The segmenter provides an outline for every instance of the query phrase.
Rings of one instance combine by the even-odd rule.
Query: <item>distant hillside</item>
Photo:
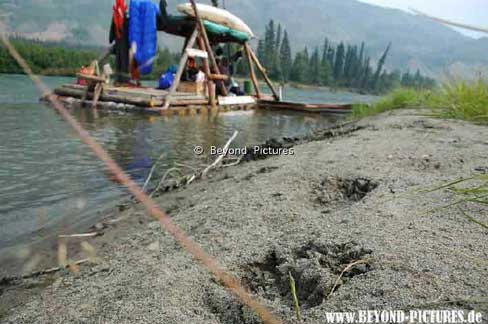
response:
[[[387,66],[391,68],[412,69],[420,69],[423,73],[438,75],[448,71],[463,74],[475,72],[480,69],[488,70],[488,39],[473,40],[449,28],[430,21],[425,18],[412,15],[399,10],[378,7],[352,0],[226,0],[227,8],[247,21],[259,36],[263,33],[265,23],[272,18],[284,25],[290,33],[293,50],[320,45],[325,37],[337,42],[342,41],[354,43],[366,41],[372,58],[377,58],[389,42],[394,43]],[[106,42],[113,0],[79,0],[75,1],[55,0],[5,0],[0,3],[0,10],[8,15],[7,21],[9,28],[30,37],[102,44]],[[175,47],[175,40],[162,36],[160,41]],[[174,10],[175,4],[184,1],[169,0],[170,10]]]

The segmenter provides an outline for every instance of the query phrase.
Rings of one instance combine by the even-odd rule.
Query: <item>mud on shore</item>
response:
[[[211,178],[157,197],[158,202],[189,235],[239,279],[247,289],[286,323],[296,323],[294,304],[289,283],[289,273],[294,277],[305,323],[325,323],[324,312],[372,309],[473,309],[482,311],[488,319],[488,231],[465,218],[457,208],[439,208],[454,201],[453,193],[445,190],[421,194],[416,191],[475,174],[488,165],[488,128],[463,122],[427,118],[408,110],[378,116],[307,139],[286,139],[294,148],[295,155],[268,158],[248,157],[253,161],[213,173]],[[0,315],[0,322],[8,323],[260,323],[259,318],[219,284],[203,267],[193,261],[189,255],[136,205],[118,215],[124,219],[110,226],[102,237],[89,240],[97,249],[101,263],[82,266],[78,274],[64,272],[0,286],[4,306],[9,302],[18,306]],[[462,207],[488,224],[488,208],[470,205]],[[362,261],[342,275],[344,268],[357,261]]]

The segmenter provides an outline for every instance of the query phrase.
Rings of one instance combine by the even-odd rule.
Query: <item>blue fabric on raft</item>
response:
[[[175,75],[169,71],[165,73],[160,77],[159,82],[158,89],[165,90],[170,89],[173,83],[174,83]]]
[[[160,13],[157,5],[149,0],[132,0],[130,4],[129,36],[129,40],[131,48],[136,48],[135,59],[139,67],[140,73],[144,75],[152,72],[153,62],[155,59],[157,52],[157,17]]]

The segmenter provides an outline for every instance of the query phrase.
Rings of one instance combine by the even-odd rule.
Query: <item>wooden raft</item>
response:
[[[220,97],[218,106],[211,106],[207,97],[201,94],[181,92],[176,92],[171,95],[171,108],[164,108],[165,101],[169,93],[168,91],[148,88],[115,87],[107,85],[103,85],[103,91],[98,95],[98,99],[94,107],[94,103],[97,98],[97,94],[92,91],[87,91],[87,87],[74,84],[67,84],[55,89],[54,93],[66,106],[77,107],[86,107],[112,111],[136,112],[157,115],[176,115],[197,113],[201,113],[205,110],[210,110],[214,112],[255,109],[256,105],[256,100],[252,97]]]

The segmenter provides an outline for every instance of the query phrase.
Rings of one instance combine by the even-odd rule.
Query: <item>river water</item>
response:
[[[110,179],[103,166],[84,145],[54,110],[39,103],[37,90],[26,76],[0,75],[0,254],[12,246],[32,242],[49,231],[68,232],[87,224],[92,224],[127,197],[126,191]],[[194,153],[195,146],[222,146],[236,129],[240,135],[235,142],[236,147],[261,143],[270,138],[304,135],[315,129],[326,127],[338,118],[330,116],[264,111],[230,112],[215,116],[205,115],[170,117],[153,117],[140,115],[105,113],[94,114],[87,110],[74,110],[73,114],[89,132],[133,178],[142,183],[147,176],[152,165],[164,153],[164,157],[160,162],[162,171],[180,162],[197,168],[206,162],[205,157],[197,157]],[[313,90],[284,89],[285,99],[310,102],[371,102],[376,98],[348,93],[335,93]],[[69,78],[47,77],[43,80],[51,87],[73,81]]]

